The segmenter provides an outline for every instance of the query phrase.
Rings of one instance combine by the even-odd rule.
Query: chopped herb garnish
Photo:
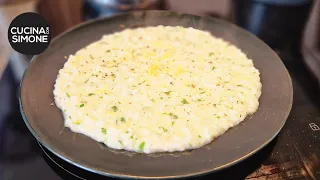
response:
[[[170,124],[173,125],[174,125],[175,122],[174,121]]]
[[[150,84],[146,84],[146,86],[150,86]]]
[[[140,143],[139,147],[139,151],[142,152],[144,148],[145,144],[145,142],[141,142],[143,143]]]
[[[84,107],[84,104],[82,104],[79,106],[80,108]]]
[[[198,135],[199,138],[201,138],[201,135]]]
[[[117,106],[112,106],[112,108],[114,112],[118,111],[118,110]]]
[[[216,69],[214,68],[216,67],[212,67],[212,70]]]
[[[184,104],[189,104],[189,102],[184,98],[181,102]]]
[[[197,100],[199,101],[197,102],[203,101],[201,98]]]
[[[215,53],[211,52],[210,51],[209,56],[211,56]]]
[[[169,116],[170,116],[174,119],[177,119],[178,117],[178,116],[174,114],[171,112],[170,111]]]
[[[107,132],[106,128],[101,128],[101,132],[104,134],[108,133]]]
[[[220,116],[217,116],[218,119],[220,119]]]
[[[120,121],[121,119],[121,122],[126,122],[125,118],[123,117],[121,117]]]
[[[150,100],[153,102],[155,102],[155,100],[153,99]]]
[[[138,85],[140,85],[146,82],[145,79],[144,81],[139,83]]]
[[[94,95],[94,93],[89,93],[88,96],[90,96]]]
[[[160,99],[163,99],[163,97],[160,97]]]
[[[158,127],[160,128],[165,132],[167,132],[169,130],[165,128],[161,126],[162,127]]]
[[[116,75],[113,73],[110,75],[114,78],[116,78]]]
[[[133,135],[131,135],[130,138],[133,139]]]
[[[238,87],[242,87],[242,85],[237,85]]]
[[[126,134],[130,133],[128,132],[130,131],[126,131]]]
[[[67,97],[69,97],[71,96],[67,93],[66,92]]]
[[[89,55],[91,59],[93,59],[92,55]]]
[[[90,80],[88,78],[84,83],[86,83]],[[94,76],[94,75],[95,74],[91,75]]]
[[[108,50],[106,52],[108,53],[112,50]]]
[[[69,119],[71,119],[71,116],[69,116]]]
[[[118,141],[122,146],[123,144],[121,140]]]
[[[204,94],[205,92],[204,91],[199,94]]]
[[[167,94],[165,95],[170,95],[172,91],[168,91],[163,93]]]

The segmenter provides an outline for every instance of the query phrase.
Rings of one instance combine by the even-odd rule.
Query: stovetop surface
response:
[[[316,80],[310,73],[304,64],[300,55],[288,55],[282,54],[281,57],[289,71],[292,78],[294,91],[294,97],[293,106],[289,117],[284,127],[276,138],[263,149],[246,160],[230,168],[202,177],[192,178],[195,179],[211,179],[215,178],[220,179],[289,179],[320,179],[320,90]],[[82,170],[64,162],[52,154],[49,153],[50,158],[43,152],[38,144],[26,127],[20,115],[17,97],[18,82],[15,83],[11,69],[9,65],[0,81],[0,179],[8,180],[33,179],[60,180],[79,179],[67,172],[68,171],[86,179],[101,179],[102,177]],[[52,161],[56,161],[60,167]]]

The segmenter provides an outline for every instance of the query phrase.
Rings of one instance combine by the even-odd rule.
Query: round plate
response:
[[[283,126],[291,110],[293,93],[291,79],[281,60],[267,45],[251,34],[229,23],[209,17],[201,17],[164,11],[140,11],[121,14],[112,17],[93,20],[76,27],[55,38],[45,52],[40,55],[34,57],[24,75],[21,86],[20,108],[26,124],[31,132],[39,142],[57,156],[72,164],[89,171],[107,176],[125,178],[141,178],[150,179],[177,178],[195,176],[219,170],[232,165],[248,157],[263,147],[275,137]],[[67,60],[63,57],[74,53],[91,42],[99,40],[103,35],[122,30],[123,25],[127,28],[149,26],[162,25],[192,27],[209,31],[215,36],[222,38],[237,46],[253,60],[255,67],[261,72],[262,94],[260,98],[260,106],[257,112],[235,127],[231,129],[211,143],[201,148],[186,152],[166,153],[157,153],[148,155],[110,149],[83,135],[74,133],[64,126],[64,121],[61,111],[54,105],[53,88],[58,72]]]

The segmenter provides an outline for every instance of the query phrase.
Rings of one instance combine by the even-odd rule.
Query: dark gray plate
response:
[[[99,19],[87,22],[68,31],[54,39],[46,51],[33,59],[25,73],[21,85],[20,108],[26,124],[37,140],[54,154],[72,164],[92,172],[107,176],[127,178],[155,178],[153,179],[188,177],[213,172],[232,165],[248,157],[263,147],[273,139],[284,125],[292,106],[292,84],[288,72],[279,58],[267,45],[251,34],[229,23],[209,17],[203,18],[191,15],[162,11],[145,11],[141,12],[133,12],[122,14],[108,18]],[[83,135],[73,133],[69,129],[64,127],[62,114],[58,108],[53,105],[53,86],[58,72],[67,60],[63,57],[75,52],[90,43],[100,39],[102,35],[121,30],[120,25],[128,27],[164,25],[192,27],[209,31],[214,35],[230,42],[242,49],[254,62],[255,66],[260,71],[263,86],[259,110],[239,125],[231,129],[207,146],[189,152],[159,153],[148,155],[131,153],[131,152],[113,150],[102,145]]]

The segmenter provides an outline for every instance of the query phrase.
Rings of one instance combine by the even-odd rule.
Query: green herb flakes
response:
[[[71,96],[67,93],[66,92],[67,97],[69,97]]]
[[[107,134],[107,132],[106,128],[101,128],[101,133],[106,134]]]
[[[142,152],[144,148],[145,144],[145,142],[141,142],[139,146],[139,152]]]
[[[88,96],[93,96],[95,94],[93,93],[89,93]]]
[[[116,106],[112,106],[112,110],[115,112],[119,111],[118,110],[118,107]]]
[[[162,127],[158,127],[161,129],[165,132],[168,132],[168,129],[165,128],[161,126]]]
[[[185,98],[181,101],[182,103],[183,104],[189,104],[189,103]]]
[[[137,85],[140,85],[146,82],[147,81],[142,81],[144,82],[141,82]]]
[[[167,94],[165,95],[170,95],[172,91],[168,91],[163,93]]]
[[[117,141],[123,146],[123,144],[121,140]]]
[[[170,111],[169,116],[170,116],[174,119],[178,119],[178,116],[174,114],[171,112]]]
[[[79,106],[80,108],[84,107],[84,104],[82,104]]]
[[[123,117],[121,117],[120,121],[121,119],[121,122],[126,122],[125,118]]]

